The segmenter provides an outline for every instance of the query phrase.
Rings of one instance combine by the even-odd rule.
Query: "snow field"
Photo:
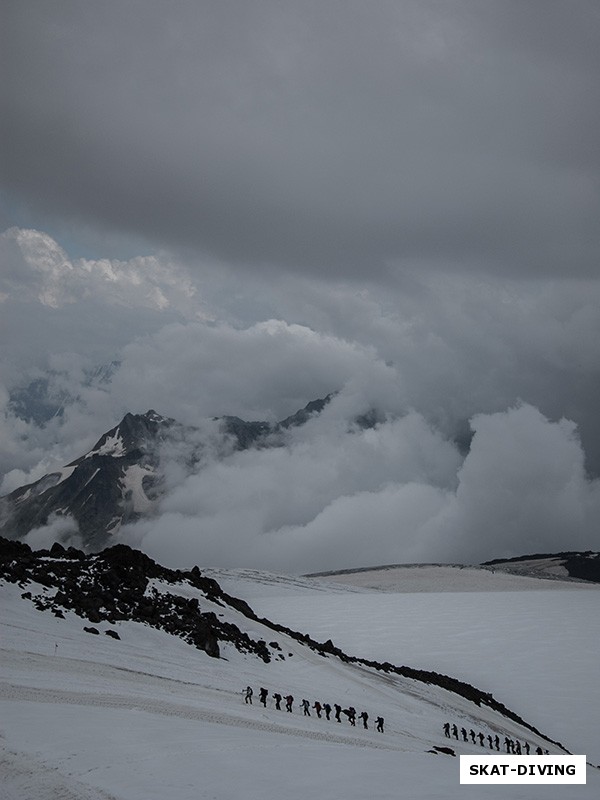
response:
[[[132,622],[116,624],[121,642],[104,635],[107,623],[98,624],[99,637],[82,632],[85,621],[69,612],[62,621],[22,600],[19,586],[0,586],[1,620],[0,725],[3,777],[2,800],[198,800],[202,798],[330,798],[459,798],[470,792],[474,797],[547,798],[584,798],[597,796],[600,780],[592,773],[587,787],[509,787],[468,787],[458,785],[458,759],[425,753],[434,744],[450,744],[462,752],[482,752],[480,748],[444,739],[441,726],[446,719],[486,732],[496,731],[534,742],[536,738],[493,712],[444,691],[322,657],[288,637],[269,630],[233,610],[209,603],[194,588],[181,587],[182,595],[199,596],[201,609],[214,611],[256,637],[279,642],[286,659],[266,663],[224,645],[219,661],[160,631]],[[319,639],[319,616],[333,617],[332,599],[346,605],[346,619],[366,629],[373,610],[367,602],[362,613],[348,605],[349,599],[370,601],[373,593],[319,591],[316,598],[304,588],[294,597],[280,578],[278,599],[274,581],[269,583],[279,620],[294,627],[285,617],[287,605],[303,613],[306,624],[297,626]],[[386,719],[386,734],[300,715],[299,702],[303,698],[353,705],[370,713],[370,728],[380,712]],[[294,714],[275,711],[270,697],[267,709],[258,704],[258,687],[295,695]],[[244,705],[242,691],[248,683],[255,689],[254,705]],[[377,658],[368,641],[356,654]],[[254,597],[250,603],[264,613]],[[42,587],[28,586],[36,594]]]
[[[584,584],[524,578],[550,589],[514,591],[513,575],[506,577],[506,591],[450,592],[442,585],[439,592],[373,591],[368,594],[329,595],[323,592],[297,600],[292,589],[276,597],[253,597],[251,603],[257,613],[301,630],[310,625],[312,635],[319,640],[331,639],[346,652],[357,656],[367,652],[370,658],[443,672],[492,693],[494,697],[552,738],[562,742],[571,752],[584,753],[595,763],[600,763],[598,668],[600,661],[600,588]],[[502,576],[492,576],[497,587]]]

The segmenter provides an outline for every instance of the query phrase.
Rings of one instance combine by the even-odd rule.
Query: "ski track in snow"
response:
[[[32,702],[134,710],[169,717],[176,717],[187,720],[208,722],[212,723],[252,729],[334,743],[351,745],[355,747],[401,751],[405,749],[388,743],[366,740],[358,736],[342,735],[290,727],[272,722],[265,722],[258,719],[232,715],[225,712],[217,713],[159,700],[139,699],[128,696],[105,693],[86,693],[61,690],[26,688],[0,682],[0,699],[11,702]],[[251,707],[257,710],[262,716],[266,716],[263,709],[255,704]],[[296,716],[300,716],[300,712],[296,710]]]

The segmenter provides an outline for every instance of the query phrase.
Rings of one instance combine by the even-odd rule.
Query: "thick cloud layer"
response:
[[[161,560],[178,566],[195,562],[221,566],[263,566],[282,571],[309,571],[417,561],[451,561],[470,562],[525,553],[591,548],[595,543],[600,502],[600,481],[588,482],[583,467],[583,454],[572,424],[562,421],[551,423],[531,406],[523,406],[474,419],[475,437],[464,463],[456,448],[429,427],[416,412],[368,431],[350,431],[331,424],[336,414],[335,399],[325,419],[310,423],[285,448],[235,454],[221,462],[214,462],[182,483],[163,501],[159,518],[123,529],[121,536]]]
[[[6,0],[4,13],[3,68],[4,178],[11,209],[18,204],[47,228],[72,232],[83,222],[95,244],[101,231],[141,237],[164,246],[185,246],[227,262],[254,268],[384,279],[406,266],[515,275],[595,275],[600,242],[599,215],[600,14],[595,0],[482,3],[477,0],[404,0],[291,2],[279,0],[198,3],[180,0],[166,7],[157,0],[91,3]]]
[[[2,321],[16,338],[6,337],[2,353],[2,492],[8,492],[79,456],[128,411],[142,412],[150,408],[201,428],[199,437],[215,444],[215,431],[205,420],[220,414],[275,421],[333,390],[339,392],[319,416],[295,431],[277,449],[224,454],[221,446],[208,447],[195,475],[180,467],[191,443],[175,444],[162,455],[168,490],[155,518],[123,530],[123,539],[174,565],[200,563],[259,566],[297,571],[419,560],[475,561],[536,551],[596,548],[599,506],[597,392],[600,358],[600,284],[595,280],[470,281],[460,277],[414,275],[395,291],[299,278],[241,281],[236,274],[206,266],[196,276],[165,254],[127,262],[74,260],[46,234],[14,229],[3,234]],[[45,421],[27,417],[17,401],[33,379],[42,383],[42,400],[51,411]],[[34,542],[77,536],[70,525],[55,519],[49,527],[31,533]],[[351,424],[356,417],[374,409],[382,422],[374,429],[362,431]]]

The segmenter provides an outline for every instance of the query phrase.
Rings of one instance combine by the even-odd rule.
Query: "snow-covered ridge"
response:
[[[333,584],[342,584],[349,587],[392,592],[474,592],[539,591],[551,585],[556,590],[571,590],[575,586],[592,590],[600,588],[599,584],[570,577],[564,567],[564,574],[555,574],[556,565],[553,561],[553,571],[549,572],[541,567],[537,570],[527,569],[516,570],[504,569],[504,565],[489,566],[440,564],[414,564],[321,573],[307,577],[313,580],[325,580]]]
[[[70,609],[55,617],[50,607],[41,612],[23,595],[30,591],[32,598],[52,594],[54,588],[30,581],[21,584],[0,582],[0,647],[2,670],[0,677],[0,777],[7,800],[28,797],[46,800],[57,795],[85,800],[143,800],[153,796],[196,800],[200,793],[217,797],[282,797],[299,800],[309,794],[353,800],[367,796],[397,797],[399,773],[405,791],[416,800],[462,797],[456,760],[434,750],[448,745],[455,753],[482,753],[478,745],[444,737],[443,724],[449,721],[487,735],[506,735],[559,753],[547,740],[487,705],[478,704],[440,687],[324,655],[246,611],[243,601],[233,606],[208,578],[201,589],[184,573],[162,573],[146,579],[142,593],[149,603],[178,596],[185,605],[196,600],[202,613],[213,613],[219,622],[236,625],[251,638],[264,640],[271,653],[285,656],[267,661],[224,641],[218,660],[162,628],[126,618],[91,622]],[[263,613],[257,590],[282,588],[281,598],[271,595],[270,602],[283,623],[291,607],[306,612],[310,634],[331,616],[331,600],[345,610],[336,627],[343,639],[356,627],[368,625],[372,632],[388,621],[387,633],[381,632],[381,647],[391,646],[390,631],[402,632],[403,615],[374,615],[369,600],[393,602],[393,593],[348,591],[340,583],[330,596],[322,584],[312,599],[303,582],[272,575],[254,592],[258,614]],[[79,563],[78,585],[88,592],[106,571],[107,563],[101,556],[91,557],[57,549],[38,558],[47,571],[38,575],[45,580],[71,563]],[[302,716],[299,704],[304,697],[369,711],[369,730],[343,723]],[[586,786],[560,787],[561,800],[587,800],[596,797],[600,784],[592,769]],[[274,692],[294,695],[293,714],[275,709]],[[519,796],[528,800],[548,798],[548,787],[522,787]],[[141,578],[134,561],[121,564],[133,588]],[[378,714],[385,717],[385,733],[374,731],[372,722]],[[244,704],[242,689],[254,687],[254,705]],[[265,708],[257,700],[261,685],[269,690]],[[478,797],[495,797],[492,790],[479,786]],[[445,594],[444,608],[454,603],[454,594]]]

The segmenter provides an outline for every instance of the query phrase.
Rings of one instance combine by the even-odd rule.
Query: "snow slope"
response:
[[[326,577],[329,585],[339,584],[335,593],[315,592],[298,602],[294,583],[274,596],[256,586],[251,602],[256,612],[272,619],[284,619],[291,628],[304,630],[308,627],[318,641],[331,637],[345,652],[355,654],[368,652],[373,659],[387,659],[424,669],[436,669],[489,691],[511,709],[517,709],[525,719],[578,753],[586,753],[594,763],[600,763],[600,695],[598,687],[598,665],[600,661],[600,585],[568,580],[545,580],[483,569],[445,566],[418,566],[361,572]],[[345,585],[350,591],[344,595],[338,590]]]
[[[203,611],[211,610],[255,637],[278,642],[284,657],[267,663],[224,644],[221,659],[214,659],[164,632],[134,622],[98,623],[98,637],[82,631],[85,621],[68,611],[61,620],[21,599],[20,586],[0,585],[1,622],[0,725],[2,800],[198,800],[202,798],[321,798],[457,798],[472,790],[458,784],[458,759],[426,752],[434,745],[455,744],[457,752],[481,752],[479,747],[445,740],[441,725],[447,720],[486,732],[505,734],[560,752],[539,737],[487,707],[479,707],[443,689],[323,656],[284,634],[276,633],[231,608],[212,604],[192,586],[180,586],[179,593],[198,598]],[[376,648],[393,661],[395,615],[381,620],[377,636],[374,631],[374,602],[396,599],[398,595],[299,579],[231,573],[225,590],[248,599],[260,614],[271,603],[274,618],[293,627],[293,612],[306,621],[301,627],[320,639],[319,628],[337,616],[336,644],[359,629],[363,637],[353,650],[367,658],[376,657]],[[298,705],[302,697],[341,702],[386,718],[385,734],[299,715]],[[589,768],[587,786],[539,786],[477,787],[477,797],[544,798],[593,798],[600,791],[600,773]],[[270,698],[267,708],[243,704],[242,689],[248,684],[295,695],[294,714],[276,711]],[[103,635],[110,626],[121,634],[120,642]],[[512,708],[529,722],[525,708]],[[457,598],[446,593],[445,602],[451,606]],[[581,591],[577,597],[597,597],[594,593]],[[495,680],[489,680],[489,689],[496,694]],[[28,589],[43,593],[40,585]]]

